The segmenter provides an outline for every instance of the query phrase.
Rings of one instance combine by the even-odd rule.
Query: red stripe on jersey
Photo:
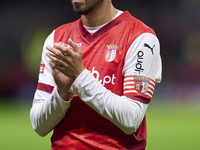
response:
[[[130,78],[134,76],[132,75],[128,75],[123,78]]]
[[[128,80],[124,80],[124,83],[134,82],[134,79],[126,79]]]
[[[132,94],[127,94],[126,97],[130,98],[130,99],[142,102],[146,104],[150,103],[150,98],[148,96],[144,95],[141,96],[141,94],[138,94],[138,93],[134,95]]]
[[[133,86],[136,84],[126,83],[128,84],[124,84],[124,87]]]
[[[128,75],[124,77],[124,79],[136,77],[143,77],[141,76],[129,75]],[[153,79],[149,78],[147,79],[151,80],[154,84],[155,82]]]
[[[125,82],[132,81],[135,79],[133,78],[138,76],[132,75],[128,75],[124,77],[124,80]],[[150,78],[147,79],[149,80],[154,83],[152,84],[155,84],[155,81]],[[141,77],[143,76],[139,76],[137,77]],[[130,79],[127,78],[132,78]]]
[[[151,96],[150,99],[153,95],[153,93],[149,91],[147,91],[147,95],[148,94]]]
[[[135,89],[135,88],[125,88],[124,91],[136,90]]]
[[[46,91],[44,92],[52,93],[54,87],[43,83],[38,83],[37,88],[39,90]]]
[[[134,89],[136,88],[132,89],[128,89],[126,90],[125,88],[124,93],[124,95],[127,96],[133,95],[134,96],[140,96],[144,97],[148,99],[151,99],[152,95],[153,97],[153,92],[149,91],[149,90],[145,93],[139,93],[139,92]]]
[[[155,86],[155,84],[150,82],[149,81],[149,85],[153,87]]]
[[[147,88],[152,91],[153,93],[154,91],[154,89],[150,87]]]

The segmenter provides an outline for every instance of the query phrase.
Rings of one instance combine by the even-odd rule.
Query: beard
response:
[[[82,15],[86,15],[90,12],[97,6],[104,1],[102,0],[85,0],[85,4],[84,5],[79,3],[72,3],[74,12],[77,14]],[[73,1],[71,0],[70,0],[71,2]]]

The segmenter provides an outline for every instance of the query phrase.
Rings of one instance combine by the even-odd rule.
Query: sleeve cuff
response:
[[[69,92],[76,93],[75,90],[79,85],[87,76],[89,72],[87,69],[84,69],[81,73],[75,80],[71,86],[70,90],[69,91]]]
[[[71,100],[73,99],[73,93],[68,93],[70,94],[69,99],[68,101],[63,100],[60,96],[57,89],[57,86],[55,86],[53,91],[52,94],[52,95],[60,105],[61,106],[63,111],[66,112],[68,108],[69,108],[71,104]]]

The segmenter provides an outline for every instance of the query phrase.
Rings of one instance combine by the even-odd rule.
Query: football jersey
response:
[[[90,71],[93,76],[107,89],[120,96],[126,96],[132,99],[148,104],[152,97],[154,90],[155,84],[161,82],[161,61],[159,49],[160,49],[158,40],[153,30],[140,21],[135,18],[127,11],[104,26],[92,35],[83,26],[81,18],[77,21],[60,26],[51,34],[52,38],[51,44],[60,42],[65,43],[68,48],[72,49],[68,44],[68,39],[71,38],[78,46],[82,51],[83,64],[86,69]],[[131,135],[127,135],[112,123],[100,115],[94,110],[82,101],[78,96],[74,94],[71,105],[62,121],[54,128],[54,132],[51,139],[52,143],[52,149],[84,150],[95,149],[95,150],[102,149],[145,149],[146,143],[146,121],[145,116],[137,131]],[[51,68],[48,61],[49,61],[45,54],[48,51],[43,51],[38,84],[37,89],[50,93],[52,92],[55,85],[55,83],[51,74]]]

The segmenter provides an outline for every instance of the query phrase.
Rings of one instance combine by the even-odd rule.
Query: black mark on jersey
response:
[[[146,43],[144,43],[144,47],[146,47],[150,49],[152,53],[152,56],[154,54],[153,50],[155,46],[154,44],[153,47],[151,47]]]
[[[139,51],[137,54],[137,62],[135,66],[135,72],[136,70],[139,74],[144,71],[143,66],[143,61],[144,57],[143,59],[144,53],[143,51]]]

